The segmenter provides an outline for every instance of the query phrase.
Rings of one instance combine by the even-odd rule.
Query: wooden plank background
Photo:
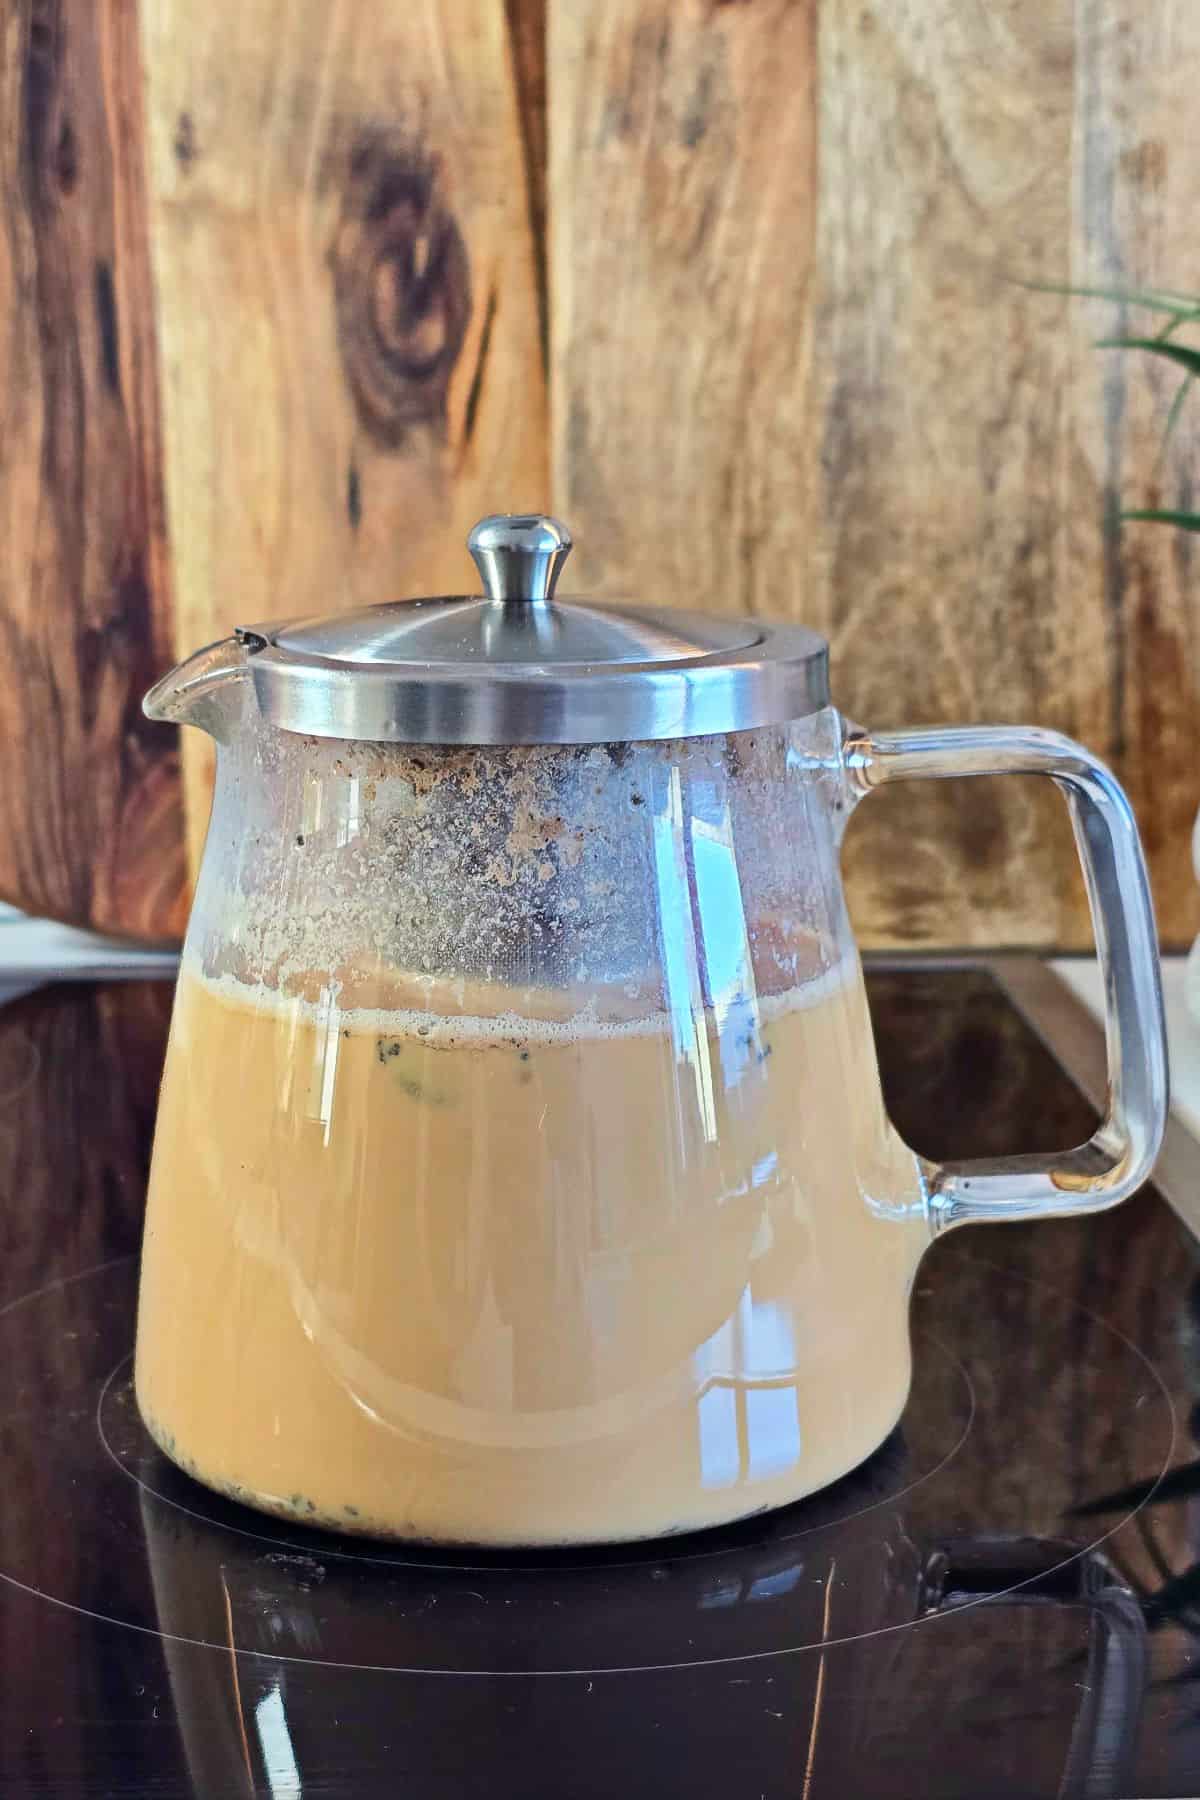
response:
[[[152,228],[163,377],[167,483],[175,572],[177,642],[194,648],[256,618],[321,612],[418,591],[459,591],[471,577],[463,538],[498,491],[533,509],[548,503],[545,400],[525,159],[505,14],[492,0],[419,0],[383,7],[366,0],[331,7],[323,0],[213,0],[200,10],[181,0],[160,0],[142,11],[148,77]],[[188,732],[189,823],[202,833],[207,794],[206,739]]]
[[[1181,946],[1200,925],[1189,838],[1198,805],[1195,541],[1154,526],[1117,527],[1119,504],[1187,504],[1200,434],[1198,407],[1161,460],[1158,447],[1173,387],[1149,362],[1095,350],[1093,339],[1129,319],[1111,306],[1032,292],[1021,281],[1150,283],[1200,291],[1200,243],[1189,230],[1200,143],[1189,122],[1200,75],[1200,11],[1175,0],[426,0],[142,2],[143,134],[134,0],[19,0],[0,40],[4,103],[0,133],[0,376],[7,403],[0,480],[6,526],[0,615],[14,673],[1,696],[0,892],[71,917],[169,934],[181,917],[179,781],[169,733],[141,725],[135,702],[152,669],[247,619],[460,585],[469,578],[461,538],[476,513],[552,503],[577,534],[572,586],[713,608],[801,616],[831,636],[839,704],[872,727],[943,720],[1033,721],[1069,731],[1109,758],[1130,786],[1148,846],[1163,937]],[[1086,911],[1061,803],[1035,782],[918,784],[874,799],[853,822],[845,853],[853,913],[866,943],[1087,945]],[[205,814],[204,739],[184,734],[193,855]]]
[[[177,744],[140,716],[140,693],[173,653],[147,236],[137,22],[129,0],[13,0],[0,24],[0,645],[0,894],[53,916],[167,937],[178,933],[187,911]]]

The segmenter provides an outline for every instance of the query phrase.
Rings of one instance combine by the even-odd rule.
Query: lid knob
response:
[[[552,599],[557,579],[573,544],[569,531],[559,522],[548,515],[492,515],[478,522],[468,535],[468,547],[481,576],[488,599],[501,602],[546,603]]]

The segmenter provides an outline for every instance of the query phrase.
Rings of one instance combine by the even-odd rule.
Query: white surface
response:
[[[1195,1135],[1200,1136],[1200,1026],[1191,1015],[1185,1003],[1184,984],[1186,956],[1165,956],[1162,961],[1163,993],[1167,1024],[1169,1063],[1173,1110]],[[1103,992],[1098,965],[1093,958],[1053,960],[1050,965],[1098,1019],[1103,1020]]]
[[[31,918],[0,902],[0,1004],[47,982],[60,979],[131,978],[174,973],[177,953],[113,939],[45,920]]]

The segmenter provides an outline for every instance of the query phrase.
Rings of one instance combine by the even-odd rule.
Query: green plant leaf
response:
[[[1200,533],[1200,514],[1169,510],[1154,510],[1133,509],[1123,511],[1120,516],[1125,521],[1143,521],[1163,523],[1193,533]]]
[[[1196,1563],[1151,1594],[1144,1607],[1147,1624],[1152,1629],[1183,1613],[1200,1601],[1200,1563]]]
[[[1174,1674],[1151,1681],[1148,1685],[1149,1691],[1169,1690],[1190,1685],[1200,1680],[1200,1665],[1193,1665]]]
[[[1119,337],[1097,340],[1097,347],[1148,351],[1174,363],[1194,374],[1200,374],[1200,349],[1190,347],[1154,338]]]
[[[1182,320],[1192,317],[1200,318],[1200,296],[1188,296],[1165,290],[1067,284],[1039,281],[1024,281],[1019,284],[1035,291],[1082,298],[1095,298],[1175,315]]]
[[[1111,1511],[1137,1509],[1149,1502],[1160,1504],[1200,1496],[1200,1458],[1154,1478],[1136,1483],[1099,1498],[1079,1504],[1071,1509],[1070,1516],[1081,1518],[1096,1516]]]
[[[1185,398],[1192,383],[1197,378],[1191,371],[1183,376],[1171,405],[1165,427],[1160,453],[1160,462],[1165,454],[1179,418]]]

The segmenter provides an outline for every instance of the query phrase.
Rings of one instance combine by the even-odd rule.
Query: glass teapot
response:
[[[1115,779],[1079,746],[1039,729],[967,728],[864,735],[830,704],[826,643],[804,627],[554,599],[569,534],[551,518],[486,519],[470,536],[484,597],[409,600],[321,619],[245,629],[185,662],[146,696],[149,716],[201,725],[219,744],[214,807],[183,957],[157,1124],[141,1282],[135,1384],[146,1424],[165,1452],[199,1479],[251,1505],[339,1530],[430,1541],[517,1545],[633,1539],[710,1525],[799,1498],[857,1466],[896,1425],[909,1389],[908,1291],[931,1238],[962,1223],[1079,1213],[1116,1204],[1148,1175],[1163,1131],[1168,1086],[1153,916],[1135,822]],[[937,1167],[912,1152],[888,1123],[838,863],[845,821],[863,794],[896,778],[1046,772],[1067,794],[1087,882],[1107,994],[1111,1103],[1092,1141],[1060,1155]]]

